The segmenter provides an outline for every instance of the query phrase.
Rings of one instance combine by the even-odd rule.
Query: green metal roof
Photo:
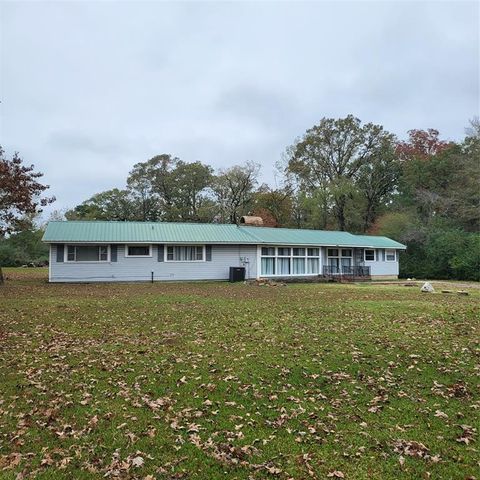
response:
[[[256,243],[249,234],[239,227],[231,224],[170,223],[166,222],[117,222],[95,221],[66,221],[64,222],[49,222],[43,238],[44,242],[111,242],[123,243],[128,242],[137,243],[141,242],[166,243],[249,243]]]
[[[355,237],[356,241],[364,244],[364,246],[370,246],[376,248],[391,248],[406,249],[406,246],[385,236],[360,235],[352,235]]]
[[[171,223],[163,222],[115,222],[93,221],[63,221],[61,222],[49,222],[43,237],[43,241],[49,243],[63,243],[67,242],[80,243],[199,243],[224,244],[262,244],[315,245],[390,248],[404,249],[405,246],[386,237],[353,235],[347,232],[280,228],[239,226],[228,224]]]
[[[240,227],[257,238],[259,243],[272,244],[283,244],[341,246],[387,248],[405,248],[405,246],[397,242],[386,237],[371,236],[363,235],[355,235],[342,231],[311,230],[303,229],[271,228],[265,227]]]

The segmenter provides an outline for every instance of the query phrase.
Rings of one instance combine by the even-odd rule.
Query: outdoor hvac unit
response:
[[[245,271],[246,271],[245,267],[230,267],[229,272],[229,281],[232,282],[244,281],[245,279]]]

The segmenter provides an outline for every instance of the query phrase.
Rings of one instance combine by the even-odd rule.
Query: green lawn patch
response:
[[[222,283],[182,283],[73,285],[47,284],[45,269],[6,269],[7,282],[0,290],[0,479],[86,479],[109,478],[136,479],[359,479],[480,478],[479,426],[480,422],[480,329],[479,312],[480,288],[471,288],[468,296],[419,293],[419,288],[406,288],[400,284],[382,285],[294,284],[282,288]]]

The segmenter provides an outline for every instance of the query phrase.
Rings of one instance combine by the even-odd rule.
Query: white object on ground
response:
[[[432,285],[428,282],[426,282],[421,288],[421,292],[432,293],[435,291]]]

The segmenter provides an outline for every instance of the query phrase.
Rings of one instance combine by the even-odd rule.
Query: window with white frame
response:
[[[365,249],[365,261],[375,261],[376,256],[375,253],[375,249]]]
[[[66,262],[108,262],[109,256],[109,249],[108,245],[67,245],[66,252]]]
[[[277,247],[277,275],[290,275],[291,269],[291,263],[290,259],[291,255],[291,249],[288,247]]]
[[[261,247],[261,275],[275,275],[276,250],[275,247]]]
[[[306,254],[306,248],[293,248],[292,255],[293,255],[292,260],[292,274],[297,275],[301,275],[305,274],[306,270],[305,266]]]
[[[391,262],[397,261],[396,260],[396,251],[392,249],[387,249],[385,252],[385,257],[386,261]]]
[[[315,247],[313,248],[307,248],[307,274],[316,274],[320,273],[320,249],[319,247]]]
[[[320,272],[320,247],[314,247],[310,248],[302,247],[261,247],[261,275],[266,276],[318,275]]]
[[[327,262],[329,266],[336,270],[340,271],[341,267],[344,270],[352,266],[353,260],[353,249],[327,248]]]
[[[166,260],[174,262],[197,262],[204,261],[205,257],[204,250],[204,246],[198,245],[168,245],[166,251]]]
[[[127,245],[126,247],[125,256],[128,257],[151,257],[152,255],[152,246],[150,245]]]

